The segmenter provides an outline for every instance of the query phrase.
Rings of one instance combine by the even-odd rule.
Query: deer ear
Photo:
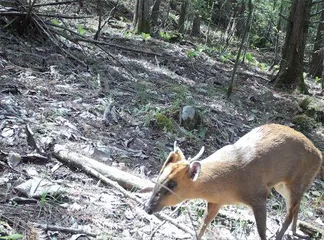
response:
[[[163,172],[164,168],[170,163],[175,163],[179,161],[184,160],[185,158],[182,152],[179,147],[178,148],[175,144],[174,151],[170,152],[168,157],[164,163],[160,171],[160,173]]]
[[[174,152],[170,152],[169,156],[168,157],[164,163],[160,171],[160,173],[162,173],[165,167],[170,163],[174,163],[179,161],[180,159],[179,160],[179,156],[178,154]]]
[[[186,159],[185,158],[183,152],[181,151],[179,147],[176,147],[174,151],[174,152],[177,156],[177,159],[178,161]]]
[[[189,166],[189,177],[190,177],[192,181],[196,181],[198,178],[201,170],[201,166],[200,162],[194,161],[195,162],[191,162]]]

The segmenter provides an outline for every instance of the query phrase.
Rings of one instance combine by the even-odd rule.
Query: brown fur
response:
[[[205,199],[208,203],[207,210],[199,232],[199,239],[203,235],[207,226],[216,215],[222,205],[229,204],[243,203],[251,207],[255,216],[259,235],[262,240],[266,240],[266,199],[272,186],[285,198],[287,207],[287,215],[282,227],[275,238],[280,240],[292,221],[292,231],[296,235],[296,224],[299,207],[302,196],[312,182],[320,168],[322,160],[321,152],[302,134],[288,127],[276,124],[268,124],[254,129],[232,145],[225,146],[200,162],[201,170],[197,180],[193,181],[189,176],[190,164],[185,159],[180,149],[175,152],[171,152],[161,171],[157,186],[152,195],[147,208],[154,212],[160,210],[166,206],[174,205],[186,199],[193,199],[198,198]],[[171,194],[165,193],[159,194],[165,184],[171,179],[178,184]]]

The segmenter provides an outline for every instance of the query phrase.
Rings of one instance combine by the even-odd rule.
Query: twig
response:
[[[150,240],[153,239],[154,236],[158,229],[166,223],[166,221],[164,221],[156,227],[152,232],[149,238]],[[183,204],[182,202],[180,205],[179,203],[179,207],[178,205],[170,215],[172,215],[179,210],[179,209]]]
[[[57,2],[53,2],[41,4],[35,4],[34,7],[41,7],[48,6],[63,5],[70,4],[72,3],[79,2],[79,0],[73,0],[69,1],[65,1]]]
[[[35,6],[36,0],[29,0],[29,4],[27,13],[25,18],[26,26],[30,18],[33,8],[34,4]]]
[[[292,22],[290,19],[281,13],[279,13],[279,16],[288,22]]]
[[[143,205],[143,201],[138,198],[120,186],[117,182],[113,181],[101,174],[97,171],[86,165],[84,165],[83,168],[85,171],[93,176],[94,176],[101,180],[108,185],[112,187],[113,187],[119,191],[125,196],[133,200],[141,205]],[[163,220],[167,221],[171,223],[180,229],[193,235],[195,235],[195,233],[193,230],[179,224],[172,218],[162,213],[156,213],[155,215],[159,218]]]
[[[258,74],[254,73],[249,73],[248,71],[244,71],[238,70],[237,72],[238,74],[242,74],[247,75],[252,77],[256,77],[268,82],[270,81],[269,79]]]
[[[195,230],[194,232],[193,230],[178,224],[174,219],[162,213],[156,213],[155,215],[159,218],[167,221],[171,223],[177,227],[185,232],[189,233],[194,236],[196,236]]]
[[[149,238],[149,240],[152,240],[154,236],[158,229],[166,223],[166,221],[164,221],[160,223],[152,232]]]
[[[139,205],[143,205],[143,201],[135,196],[135,195],[125,189],[115,181],[112,180],[108,178],[99,172],[88,165],[87,164],[83,164],[82,166],[78,165],[79,168],[80,166],[82,170],[91,175],[99,179],[103,182],[112,187],[116,189],[120,192],[126,197],[130,198],[131,199],[138,203]],[[196,235],[195,231],[185,226],[183,226],[179,224],[172,218],[162,213],[157,213],[154,215],[163,220],[165,220],[171,223],[180,229],[193,235]],[[62,150],[62,146],[58,145],[57,146],[53,148],[57,148],[54,151],[54,156],[58,157],[60,159],[61,157],[56,153],[55,152],[65,151],[64,147]]]
[[[91,233],[86,231],[82,229],[78,229],[65,227],[44,224],[32,223],[34,227],[38,228],[42,228],[45,231],[49,230],[52,231],[57,231],[70,233],[75,234],[84,234],[92,237],[96,237],[97,235],[98,234]]]
[[[54,27],[59,28],[63,30],[67,31],[80,37],[84,37],[82,35],[77,32],[76,32],[72,30],[67,27],[66,27],[59,25],[54,24],[50,22],[47,22],[46,24]],[[55,30],[55,33],[56,34],[59,34],[57,33],[56,32]],[[62,36],[61,34],[58,35]],[[65,22],[62,23],[65,24]],[[63,37],[65,37],[64,35]]]
[[[82,65],[87,68],[89,66],[87,64],[82,61],[72,54],[66,50],[61,48],[62,52],[63,52],[71,58],[78,62]]]
[[[37,13],[38,16],[45,17],[55,18],[72,19],[81,19],[90,18],[94,18],[94,16],[74,16],[58,14],[47,14]],[[28,12],[9,11],[1,10],[0,10],[0,16],[9,16],[13,15],[14,16],[24,16],[28,14]]]
[[[86,67],[87,67],[87,64],[82,61],[73,55],[69,52],[62,48],[60,46],[57,42],[54,36],[50,36],[52,35],[35,19],[34,20],[35,24],[37,24],[37,25],[50,40],[57,46],[60,50],[71,58],[78,62],[82,65]],[[46,25],[43,21],[44,26],[46,26]],[[38,17],[36,14],[35,17]],[[42,21],[41,19],[38,20]]]
[[[76,37],[70,36],[62,32],[56,30],[52,28],[51,30],[55,32],[57,34],[73,42],[78,42],[78,41],[82,42],[86,42],[94,44],[99,47],[99,45],[105,45],[113,47],[124,50],[136,52],[141,53],[150,54],[148,55],[162,56],[162,54],[157,53],[153,52],[149,52],[147,51],[134,49],[123,46],[118,45],[102,41],[95,40],[93,39],[87,38],[72,30],[68,28],[50,23],[46,23],[51,26],[65,30],[79,37]]]
[[[148,55],[162,56],[162,54],[141,50],[130,48],[114,44],[102,41],[95,40],[88,38],[86,38],[79,34],[71,30],[65,28],[61,26],[57,26],[53,24],[49,23],[48,22],[49,25],[67,30],[73,34],[77,35],[79,37],[76,37],[70,36],[62,32],[52,29],[55,33],[73,42],[86,42],[94,44],[111,46],[119,49],[130,51],[141,53],[150,54]]]
[[[98,29],[99,33],[103,28],[109,21],[115,13],[119,4],[119,0],[117,0],[115,5],[111,10],[108,15],[108,18],[104,21],[103,25]],[[95,38],[94,38],[94,39],[98,40]]]
[[[111,54],[105,49],[100,45],[98,44],[94,44],[103,51],[113,59],[117,62],[130,73],[133,78],[134,76],[134,75],[128,67],[127,67],[115,57]]]

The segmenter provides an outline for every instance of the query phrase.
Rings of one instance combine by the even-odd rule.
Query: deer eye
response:
[[[175,189],[177,185],[177,183],[176,182],[171,180],[171,182],[170,180],[167,184],[167,188],[169,188],[171,190]]]

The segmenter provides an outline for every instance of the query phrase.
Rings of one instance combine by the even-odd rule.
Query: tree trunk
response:
[[[152,27],[153,27],[157,26],[159,17],[159,11],[161,0],[155,0],[152,8],[151,19]]]
[[[279,40],[281,27],[282,23],[282,22],[281,18],[282,19],[280,15],[281,15],[283,11],[283,2],[281,2],[280,5],[280,14],[278,18],[278,20],[276,30],[275,48],[275,53],[273,63],[270,68],[271,69],[278,63],[279,53]]]
[[[322,4],[322,10],[320,19],[320,23],[319,23],[316,36],[316,40],[315,40],[313,52],[310,64],[310,74],[315,77],[321,77],[323,72],[323,67],[324,49],[321,50],[321,46],[323,49],[324,43],[324,1]]]
[[[248,10],[249,10],[247,19],[245,24],[245,28],[243,34],[240,46],[237,54],[236,59],[233,70],[230,84],[227,90],[227,97],[231,97],[230,96],[233,90],[234,79],[236,74],[237,69],[241,52],[243,48],[247,34],[251,24],[252,15],[253,11],[253,7],[252,0],[249,0],[248,5]]]
[[[310,12],[312,0],[294,0],[290,12],[289,21],[286,28],[286,33],[285,42],[282,53],[282,59],[279,71],[275,79],[275,86],[279,88],[283,88],[287,90],[295,90],[298,86],[301,92],[307,92],[307,88],[303,78],[303,60],[305,48],[307,34],[309,26]]]
[[[245,28],[244,23],[247,24],[248,24],[248,21],[244,21],[245,16],[244,18],[245,6],[245,1],[242,1],[241,5],[237,7],[237,17],[236,32],[236,36],[240,37],[244,34]]]
[[[194,16],[192,27],[191,34],[193,36],[199,36],[200,34],[200,16],[198,11],[197,11]]]
[[[234,10],[233,13],[229,20],[225,33],[224,32],[221,39],[222,41],[222,43],[225,42],[225,44],[220,44],[224,46],[222,50],[223,51],[225,51],[227,49],[231,42],[234,37],[235,31],[235,27],[237,23],[236,19],[236,13]]]
[[[187,13],[188,1],[189,0],[183,0],[182,5],[181,3],[180,17],[179,15],[178,30],[181,33],[185,32],[184,31],[184,25]]]
[[[248,18],[246,22],[247,26],[245,28],[246,33],[243,34],[246,35],[245,40],[244,51],[242,63],[246,62],[245,61],[246,53],[249,46],[249,42],[251,26],[253,21],[253,7],[252,2],[249,2],[249,9]]]
[[[237,0],[233,0],[229,1],[228,0],[222,1],[217,1],[215,0],[215,7],[212,16],[211,20],[217,27],[218,28],[222,30],[225,30],[228,25],[228,22],[232,19],[230,18],[233,14],[233,7],[235,12],[235,4],[237,4]]]
[[[212,4],[210,12],[210,19],[208,21],[207,32],[205,42],[205,44],[207,44],[210,31],[210,26],[212,19],[212,15],[214,11],[215,1],[216,0],[213,0],[212,3]]]
[[[324,89],[324,70],[322,72],[321,83],[321,87],[323,91]],[[322,68],[324,69],[324,57],[323,56]]]
[[[177,1],[175,0],[170,0],[169,7],[170,5],[171,10],[177,11]]]
[[[99,17],[98,21],[98,25],[97,30],[94,36],[94,40],[98,40],[99,38],[100,33],[102,28],[102,19],[103,11],[102,4],[101,0],[97,0],[97,13]]]
[[[133,27],[135,30],[136,24],[137,24],[140,12],[138,11],[140,11],[139,7],[140,5],[140,1],[142,0],[136,0],[135,8],[134,10],[133,23]]]
[[[150,25],[149,6],[149,0],[137,0],[136,2],[133,20],[133,26],[136,33],[142,33],[142,32],[146,33],[150,33]]]

